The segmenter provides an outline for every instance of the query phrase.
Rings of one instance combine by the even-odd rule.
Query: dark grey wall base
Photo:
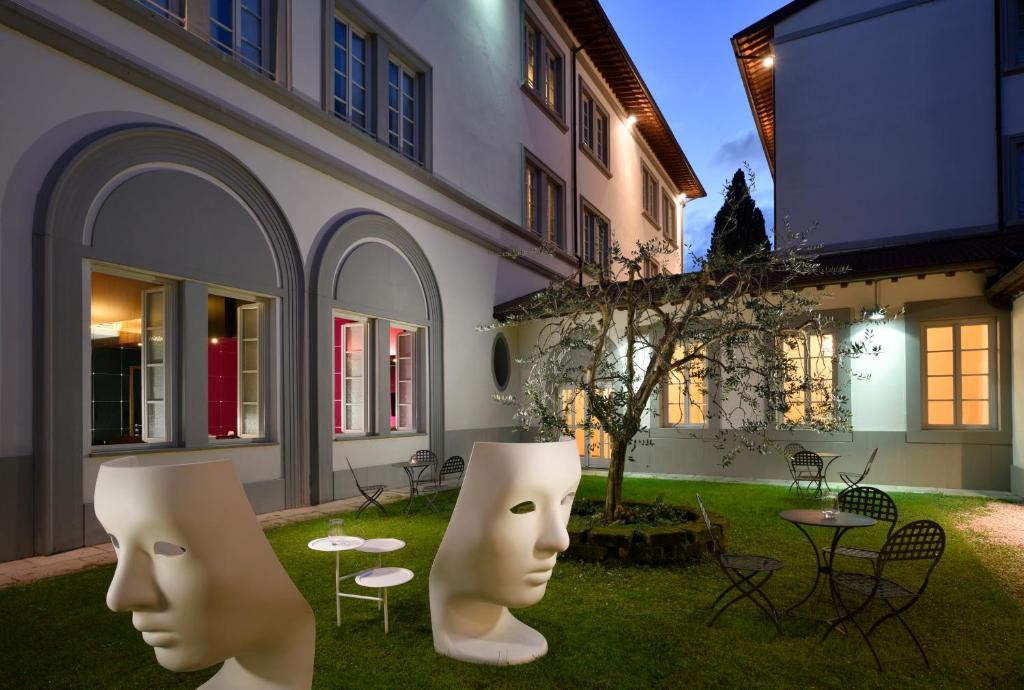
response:
[[[1010,491],[1016,495],[1024,497],[1024,467],[1015,465],[1011,465],[1010,482],[1011,486]]]
[[[862,470],[872,450],[878,446],[879,452],[870,475],[870,482],[889,485],[1000,491],[1009,491],[1011,487],[1011,446],[1007,444],[909,443],[905,431],[855,431],[848,442],[800,439],[809,450],[840,454],[828,470],[828,482],[839,482],[838,472]],[[729,467],[721,467],[722,454],[709,442],[687,437],[681,432],[676,438],[656,438],[654,447],[638,447],[633,455],[636,461],[627,464],[626,471],[674,474],[716,475],[739,478],[783,480],[789,477],[787,465],[780,454],[760,455],[749,453],[740,454]]]
[[[33,456],[0,457],[0,562],[31,556],[34,552]]]

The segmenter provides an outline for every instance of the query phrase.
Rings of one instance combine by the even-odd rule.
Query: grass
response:
[[[506,668],[475,666],[436,656],[432,648],[426,578],[447,520],[428,513],[387,519],[368,513],[345,524],[362,537],[391,536],[405,539],[408,548],[385,557],[388,563],[412,568],[417,578],[392,591],[392,633],[384,637],[381,617],[370,603],[343,601],[343,626],[335,628],[330,555],[310,552],[304,544],[326,531],[323,519],[269,531],[271,544],[317,615],[316,687],[652,687],[1024,687],[1024,611],[993,574],[1003,559],[989,547],[954,528],[955,516],[981,507],[986,499],[925,494],[895,494],[902,521],[931,517],[947,527],[948,547],[924,598],[907,615],[933,660],[929,671],[898,624],[890,623],[875,634],[886,672],[877,674],[865,645],[856,635],[836,636],[819,645],[822,624],[797,618],[785,619],[782,636],[747,602],[734,606],[709,630],[707,608],[726,582],[710,560],[689,568],[607,568],[561,561],[541,603],[516,615],[545,634],[551,648],[548,656],[525,666]],[[103,598],[113,570],[109,567],[0,591],[0,688],[195,688],[213,673],[175,674],[161,668],[126,616],[106,610]],[[778,556],[787,564],[767,588],[777,605],[791,605],[805,592],[813,577],[813,560],[808,544],[795,528],[777,517],[778,510],[817,504],[787,495],[784,487],[627,478],[624,494],[629,498],[693,504],[693,493],[700,491],[710,510],[727,515],[733,524],[732,551]],[[579,495],[598,496],[603,493],[603,478],[585,476]],[[374,564],[370,556],[344,554],[346,571]],[[850,544],[881,538],[861,529],[848,534]]]

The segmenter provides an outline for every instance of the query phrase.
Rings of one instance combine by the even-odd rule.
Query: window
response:
[[[419,133],[419,99],[416,74],[398,62],[389,61],[388,113],[388,142],[390,146],[412,160],[420,161]]]
[[[563,68],[564,62],[561,54],[554,45],[537,27],[536,23],[528,18],[524,24],[523,70],[524,88],[536,97],[541,104],[560,117],[563,115]]]
[[[364,130],[370,129],[370,117],[368,113],[369,101],[368,97],[370,72],[368,68],[368,42],[366,34],[341,17],[334,17],[333,53],[333,100],[332,109],[335,115]]]
[[[524,164],[523,199],[524,208],[523,215],[523,224],[526,229],[545,240],[563,249],[567,248],[565,228],[565,206],[564,183],[547,168],[541,164],[532,155],[527,153]]]
[[[642,171],[643,193],[643,213],[653,222],[657,225],[658,213],[658,204],[659,186],[657,180],[647,167],[643,166]]]
[[[271,9],[269,0],[210,0],[209,10],[210,24],[210,41],[223,51],[236,57],[245,65],[262,72],[272,73],[269,47],[270,41]]]
[[[510,380],[512,368],[512,360],[510,347],[507,339],[503,333],[498,333],[495,338],[492,348],[492,372],[495,384],[498,389],[502,391],[506,389]]]
[[[587,461],[594,460],[610,460],[611,451],[610,444],[603,429],[599,428],[596,418],[590,418],[591,429],[586,429],[586,403],[583,393],[573,388],[565,388],[561,393],[563,413],[576,441],[579,456]]]
[[[389,351],[390,369],[390,428],[394,431],[415,431],[417,427],[416,412],[416,346],[417,328],[412,326],[392,325],[390,329]]]
[[[782,346],[787,361],[786,394],[787,409],[784,415],[785,422],[791,424],[809,424],[825,420],[831,405],[831,397],[835,390],[835,335],[830,333],[795,333],[785,336]]]
[[[951,322],[923,324],[923,344],[922,379],[924,383],[924,426],[935,428],[993,428],[996,417],[993,407],[996,399],[995,325],[993,319],[965,319]]]
[[[610,239],[609,221],[586,203],[583,208],[583,257],[585,262],[600,265],[605,272],[609,269]]]
[[[643,278],[652,278],[662,274],[662,269],[658,262],[653,259],[648,258],[644,259],[643,268]]]
[[[1003,4],[1004,60],[1004,69],[1012,69],[1024,65],[1024,0],[1004,0]]]
[[[147,276],[118,272],[110,273],[94,270],[91,275],[90,322],[91,442],[94,446],[114,444],[168,443],[172,441],[168,417],[169,361],[167,310],[169,286]]]
[[[676,222],[675,205],[667,193],[663,192],[661,197],[662,211],[662,229],[664,237],[669,241],[674,244],[676,243]]]
[[[367,324],[364,318],[335,313],[334,319],[334,345],[333,349],[334,369],[334,430],[336,435],[349,434],[364,434],[367,428],[366,402],[367,398],[367,383],[365,354],[367,350]]]
[[[208,436],[213,440],[264,437],[263,410],[265,384],[263,380],[266,368],[263,363],[266,345],[263,310],[262,304],[254,299],[217,294],[211,291],[207,300],[208,343],[207,347],[208,405]]]
[[[160,16],[175,22],[181,26],[184,22],[184,15],[183,6],[184,0],[136,0],[141,4]]]
[[[691,361],[683,369],[670,372],[663,384],[662,407],[662,427],[697,426],[705,424],[707,394],[701,361]],[[674,360],[682,359],[686,354],[684,345],[677,345],[673,355]]]
[[[581,87],[580,94],[580,143],[584,150],[592,155],[598,162],[607,167],[609,162],[608,129],[608,115],[587,91]]]

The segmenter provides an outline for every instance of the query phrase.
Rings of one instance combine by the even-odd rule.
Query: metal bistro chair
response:
[[[360,483],[356,474],[353,469],[347,455],[345,459],[352,475],[355,483],[358,490],[365,499],[363,503],[356,512],[355,518],[358,518],[365,508],[372,504],[379,508],[385,516],[388,516],[386,509],[378,500],[386,488],[384,485],[368,485],[364,487]]]
[[[811,451],[801,450],[795,453],[788,461],[790,472],[793,480],[789,488],[790,492],[796,486],[798,494],[802,496],[804,491],[814,488],[814,495],[821,495],[821,487],[824,480],[822,457]],[[807,483],[806,487],[802,487],[801,483]]]
[[[839,475],[842,480],[848,487],[852,488],[858,485],[865,480],[869,473],[878,452],[877,446],[871,454],[862,472],[858,475],[851,472],[840,472]]]
[[[444,492],[460,488],[463,475],[465,471],[465,460],[460,456],[451,456],[442,464],[436,483],[425,485],[418,491],[423,496],[430,506],[440,515],[440,511],[435,502],[437,496]],[[454,483],[450,480],[454,476]]]
[[[805,450],[801,443],[791,442],[786,445],[783,450],[784,457],[789,461],[797,452]]]
[[[873,574],[832,571],[830,582],[834,599],[844,612],[839,618],[832,622],[821,638],[823,642],[835,628],[847,621],[852,622],[869,647],[879,671],[883,670],[879,657],[870,639],[871,634],[884,622],[895,617],[910,636],[925,662],[926,667],[930,667],[927,656],[920,642],[902,615],[919,599],[926,589],[931,574],[943,554],[946,541],[944,530],[940,525],[930,520],[923,520],[910,523],[899,529],[887,539],[874,562]],[[920,560],[926,568],[919,586],[914,588],[883,577],[887,564]],[[862,612],[876,599],[884,601],[890,611],[873,623],[866,633],[855,617]],[[853,592],[866,597],[860,604],[851,609],[841,597],[841,591]]]
[[[422,449],[414,452],[410,458],[410,462],[423,467],[414,475],[413,484],[413,489],[418,491],[419,485],[426,485],[437,482],[434,474],[437,464],[437,458],[434,452],[428,449]]]
[[[898,509],[892,498],[886,492],[873,487],[859,486],[845,490],[839,494],[837,504],[838,510],[870,517],[879,522],[888,522],[889,526],[886,536],[887,540],[892,534],[898,521]],[[877,551],[852,547],[837,546],[833,555],[870,560],[874,560],[879,556]],[[832,555],[831,547],[825,547],[821,550],[827,555]],[[830,563],[832,558],[826,558]]]
[[[780,615],[762,588],[777,570],[783,568],[783,563],[779,560],[763,556],[749,555],[735,555],[726,553],[718,539],[705,507],[698,493],[696,499],[704,521],[712,538],[717,553],[716,560],[731,583],[716,599],[709,608],[713,610],[728,593],[738,589],[739,594],[730,600],[716,612],[708,623],[710,628],[721,614],[732,605],[744,598],[748,598],[771,619],[777,629],[781,633]],[[754,595],[760,596],[764,603],[763,605]],[[763,578],[757,579],[760,573],[764,573]]]

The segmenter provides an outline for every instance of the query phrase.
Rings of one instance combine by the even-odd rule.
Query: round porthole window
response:
[[[492,350],[492,372],[496,386],[500,390],[505,390],[509,382],[512,364],[510,347],[504,333],[498,333],[495,338]]]

